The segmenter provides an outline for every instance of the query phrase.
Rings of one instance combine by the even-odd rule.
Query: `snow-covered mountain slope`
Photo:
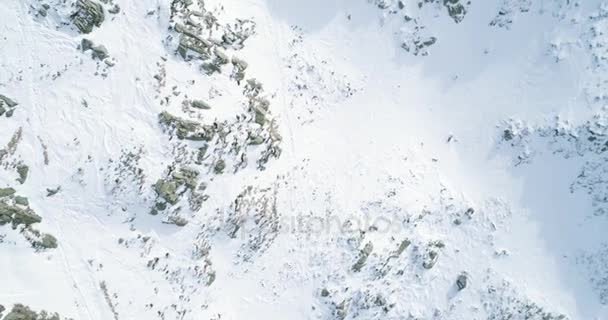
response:
[[[468,319],[608,319],[608,108],[608,35],[608,1],[453,0],[1,0],[0,9],[0,319],[116,319]]]

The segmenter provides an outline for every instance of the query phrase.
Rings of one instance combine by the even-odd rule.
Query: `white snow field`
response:
[[[382,319],[433,320],[605,320],[608,316],[608,0],[0,0],[0,320]]]

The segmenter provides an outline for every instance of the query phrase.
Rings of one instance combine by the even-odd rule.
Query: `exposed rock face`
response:
[[[112,14],[116,14],[120,13],[120,9],[121,10],[119,5],[117,4],[116,3],[113,7],[108,10],[108,12]]]
[[[42,233],[31,226],[41,222],[42,218],[33,211],[29,206],[29,201],[26,197],[20,196],[15,196],[15,190],[12,188],[4,188],[0,190],[0,226],[11,224],[12,228],[20,231],[26,240],[35,248],[39,250],[57,248],[57,240],[53,235]]]
[[[77,27],[80,32],[86,34],[91,33],[95,27],[99,27],[104,22],[105,18],[104,10],[102,5],[96,2],[89,0],[78,0],[76,7],[76,11],[72,15],[72,20],[73,24]]]
[[[21,196],[16,196],[15,199],[15,204],[23,206],[29,206],[29,202],[28,198]]]
[[[19,104],[6,96],[1,94],[0,95],[0,106],[5,105],[10,108],[13,108],[17,106]]]
[[[14,195],[16,192],[17,191],[13,188],[0,188],[0,198],[7,197]]]
[[[93,41],[90,40],[85,38],[81,42],[80,49],[84,52],[91,50],[92,52],[91,57],[94,59],[100,60],[104,60],[109,57],[109,55],[108,51],[105,46],[101,45],[94,45]]]
[[[370,242],[368,242],[361,251],[360,254],[359,258],[355,264],[353,265],[352,269],[354,272],[358,272],[362,269],[366,262],[369,256],[373,250],[373,244]]]
[[[84,52],[91,49],[94,45],[93,41],[90,40],[86,38],[83,38],[81,42],[81,47],[80,47],[83,52]]]
[[[453,19],[455,23],[460,23],[464,18],[467,12],[467,8],[466,7],[463,3],[465,1],[461,0],[443,0],[443,5],[447,8],[449,16]],[[471,3],[469,2],[471,1],[467,2],[467,6]]]
[[[179,227],[183,227],[187,225],[189,221],[187,219],[180,216],[172,216],[168,218],[168,222],[171,224],[173,224]]]
[[[159,180],[155,185],[155,190],[159,197],[160,197],[170,204],[175,205],[179,200],[181,195],[187,190],[197,188],[199,172],[194,169],[184,167],[174,172],[167,178]]]
[[[61,191],[61,186],[59,186],[55,188],[47,188],[47,197],[51,197],[55,195]]]
[[[15,304],[11,310],[2,320],[60,320],[64,319],[67,320],[71,320],[69,319],[62,318],[56,313],[50,313],[46,311],[36,312],[24,305],[20,304]],[[0,310],[0,316],[4,309],[3,306]]]
[[[438,260],[440,251],[439,250],[444,247],[444,246],[443,242],[439,241],[435,241],[435,242],[430,243],[427,249],[425,254],[423,256],[423,260],[422,264],[423,268],[427,269],[431,269],[434,267]]]
[[[19,176],[20,177],[16,180],[21,184],[24,184],[27,179],[29,172],[29,167],[26,165],[18,165],[17,168],[17,172]]]
[[[49,234],[44,234],[39,242],[36,242],[34,245],[35,247],[45,249],[52,249],[57,248],[58,244],[57,243],[57,239],[53,236]]]
[[[214,172],[217,174],[219,174],[223,173],[226,167],[225,161],[224,160],[220,160],[215,164],[214,168]]]
[[[29,226],[33,224],[41,222],[42,218],[39,216],[32,210],[28,208],[24,209],[14,206],[9,205],[3,202],[0,202],[0,225],[11,223],[15,226],[22,225]]]
[[[93,59],[103,60],[107,58],[109,56],[108,51],[103,45],[97,45],[99,46],[92,47],[91,50],[93,51],[92,56]]]
[[[162,112],[159,116],[160,123],[164,125],[169,128],[174,129],[176,135],[180,140],[209,141],[214,138],[213,137],[215,133],[212,126],[202,125],[201,123],[194,121],[180,118],[176,116],[172,115],[167,112]]]
[[[468,283],[468,274],[463,272],[457,278],[456,284],[458,289],[459,290],[463,290],[467,287]]]
[[[205,110],[207,110],[211,109],[211,107],[207,102],[200,100],[194,100],[191,102],[191,106],[194,108]]]
[[[6,114],[7,117],[11,117],[14,110],[18,104],[18,103],[4,95],[0,94],[0,117]]]

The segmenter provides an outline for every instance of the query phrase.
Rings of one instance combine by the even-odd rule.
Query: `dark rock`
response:
[[[17,168],[17,172],[19,176],[20,177],[16,180],[21,184],[24,184],[27,179],[29,171],[29,167],[26,165],[18,165]]]
[[[94,45],[94,44],[91,40],[84,38],[83,38],[81,42],[81,49],[83,52],[88,50],[92,48]]]
[[[179,196],[177,193],[178,186],[175,181],[159,180],[155,185],[155,190],[159,196],[165,200],[172,205],[176,204],[179,200]]]
[[[15,304],[12,309],[11,312],[6,315],[3,320],[61,320],[60,316],[56,313],[51,313],[44,311],[37,313],[29,308],[21,304]]]
[[[120,11],[120,6],[117,4],[115,4],[114,7],[110,8],[108,11],[109,13],[114,14],[118,14]]]
[[[23,225],[28,226],[42,221],[42,218],[39,216],[32,210],[28,208],[23,209],[18,207],[9,205],[5,203],[0,202],[0,224],[5,224],[10,221],[14,226]]]
[[[50,197],[55,195],[61,191],[61,186],[59,186],[53,189],[47,188],[47,197]]]
[[[463,290],[467,287],[468,279],[468,274],[464,272],[457,277],[456,284],[457,286],[459,291]]]
[[[77,27],[80,32],[86,34],[91,33],[95,27],[99,27],[105,19],[105,14],[102,5],[98,3],[91,0],[78,0],[76,6],[76,10],[71,16],[73,24]]]
[[[37,320],[38,318],[38,314],[29,308],[25,306],[20,304],[15,304],[17,305],[14,305],[11,311],[5,316],[3,320]]]
[[[370,242],[368,242],[361,251],[359,257],[358,261],[353,265],[352,270],[355,272],[359,272],[362,268],[365,265],[366,261],[373,250],[373,244]]]
[[[109,56],[108,51],[103,45],[99,45],[91,48],[92,52],[92,58],[95,59],[103,60],[107,58]]]
[[[443,5],[447,8],[449,16],[453,19],[455,23],[460,23],[464,18],[467,12],[467,10],[465,6],[460,2],[464,0],[443,0]]]
[[[27,197],[20,196],[16,196],[14,200],[15,202],[15,204],[23,206],[29,206],[29,201]]]
[[[9,108],[13,108],[17,106],[18,104],[18,103],[4,95],[0,94],[0,106],[5,105],[9,107]]]
[[[15,194],[16,192],[17,191],[13,188],[9,188],[11,187],[7,188],[0,188],[0,198],[5,197],[11,196]]]
[[[224,160],[220,160],[215,164],[214,168],[214,172],[217,174],[219,174],[223,173],[226,167],[225,161]]]
[[[198,183],[199,172],[194,169],[184,167],[172,173],[168,178],[159,180],[155,185],[155,190],[160,197],[170,204],[174,205],[178,202],[181,194],[177,191],[182,187],[185,187],[189,189],[194,189]],[[164,210],[167,204],[161,203],[157,205],[156,212]]]
[[[53,236],[49,234],[44,234],[41,239],[41,240],[35,243],[34,245],[36,248],[43,249],[53,249],[57,248],[58,244],[57,243],[57,239]]]
[[[258,124],[262,126],[267,123],[267,115],[269,111],[270,103],[269,101],[263,98],[261,98],[255,97],[250,100],[250,105],[254,112],[254,121]]]
[[[473,208],[469,208],[465,211],[465,215],[470,219],[472,219],[473,215],[474,215],[475,211]]]
[[[198,149],[196,161],[196,165],[197,164],[201,165],[206,158],[206,154],[208,149],[208,145],[206,143],[205,145],[199,148]]]
[[[327,297],[331,294],[330,293],[327,289],[324,289],[326,288],[322,289],[320,295],[321,293],[321,297]]]
[[[200,109],[207,110],[211,109],[211,106],[207,103],[205,101],[199,100],[194,100],[191,102],[191,106],[194,108]]]
[[[410,246],[411,242],[409,239],[406,239],[401,242],[399,247],[397,251],[397,255],[400,255],[402,253]]]
[[[260,136],[250,136],[249,144],[252,145],[260,145],[264,143],[264,138]]]
[[[157,202],[155,205],[155,209],[159,211],[163,211],[166,210],[167,206],[166,202]]]
[[[46,17],[48,13],[48,9],[50,9],[50,6],[47,4],[43,4],[43,6],[38,10],[38,14],[43,17]]]
[[[207,62],[202,64],[201,65],[200,67],[203,72],[208,75],[211,75],[215,73],[221,73],[221,69],[219,65],[215,63],[211,63]]]
[[[182,167],[177,171],[173,172],[172,176],[173,180],[177,182],[180,186],[183,185],[193,190],[197,185],[199,173],[196,169],[186,167]]]
[[[159,116],[159,122],[163,125],[175,129],[175,133],[179,140],[183,140],[184,139],[198,141],[208,141],[212,140],[215,133],[213,127],[209,126],[205,126],[195,121],[183,119],[172,115],[167,112],[162,112]]]
[[[430,249],[425,256],[422,264],[425,269],[432,269],[438,260],[439,254],[436,250]]]
[[[214,50],[214,53],[216,57],[216,63],[220,65],[224,65],[229,63],[230,61],[230,59],[228,55],[220,49],[216,47]]]
[[[187,225],[189,221],[186,219],[180,216],[173,216],[168,218],[169,223],[173,224],[179,227],[183,227]]]
[[[246,70],[248,67],[248,63],[245,61],[235,56],[234,56],[231,61],[234,66],[239,70],[242,71]]]

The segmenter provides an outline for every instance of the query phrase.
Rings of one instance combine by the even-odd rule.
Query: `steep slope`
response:
[[[603,319],[608,317],[608,247],[604,172],[608,147],[605,101],[607,4],[601,1],[459,0],[390,1],[196,0],[6,0],[0,3],[0,303],[0,319],[20,319],[17,314],[47,310],[72,319],[502,319]]]

